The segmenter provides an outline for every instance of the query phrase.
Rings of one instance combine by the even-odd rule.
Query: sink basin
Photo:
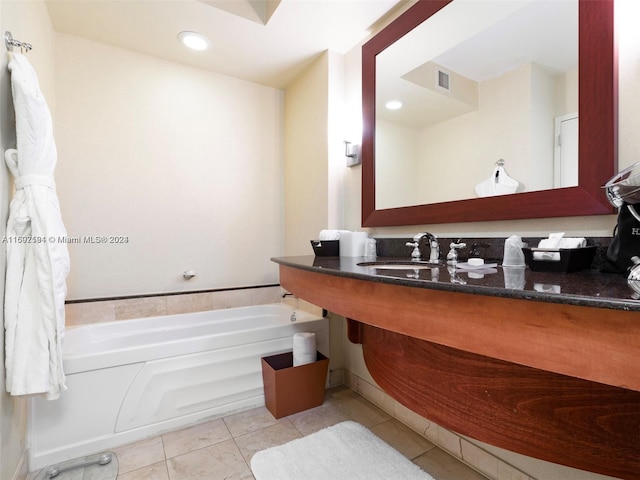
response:
[[[433,264],[425,262],[405,261],[373,261],[369,262],[362,262],[357,264],[358,266],[367,267],[374,267],[378,269],[410,270],[415,269],[427,269],[434,268],[438,266],[438,264]]]

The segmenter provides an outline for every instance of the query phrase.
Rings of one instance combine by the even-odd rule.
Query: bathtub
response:
[[[157,434],[245,409],[264,405],[260,357],[292,350],[294,332],[316,332],[318,350],[329,356],[329,321],[283,304],[270,304],[257,306],[102,323],[68,328],[65,335],[63,358],[68,390],[57,401],[47,401],[38,396],[29,399],[29,451],[30,469],[38,469],[51,464],[137,441]]]

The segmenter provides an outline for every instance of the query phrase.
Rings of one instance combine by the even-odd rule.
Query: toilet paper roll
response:
[[[306,332],[295,333],[293,339],[293,366],[298,366],[314,362],[317,360],[316,339],[315,333]]]

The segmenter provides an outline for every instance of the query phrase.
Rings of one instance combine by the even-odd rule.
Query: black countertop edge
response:
[[[633,298],[637,295],[622,275],[601,273],[597,270],[586,270],[581,272],[563,273],[533,272],[527,267],[522,269],[522,279],[523,283],[521,288],[506,288],[505,281],[506,269],[500,266],[496,268],[496,272],[486,275],[481,279],[462,278],[467,284],[451,283],[452,277],[445,264],[439,264],[437,279],[432,279],[430,269],[416,271],[420,278],[406,278],[406,270],[389,270],[382,273],[371,273],[367,267],[358,266],[358,263],[372,261],[367,257],[317,257],[305,256],[275,257],[270,260],[281,265],[328,275],[410,287],[523,300],[627,311],[640,311],[640,300]],[[405,258],[377,257],[377,261],[405,261]],[[468,272],[459,269],[456,276],[467,277]],[[538,291],[535,286],[547,287],[553,291]]]

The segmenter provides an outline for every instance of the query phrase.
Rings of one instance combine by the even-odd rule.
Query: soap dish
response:
[[[551,272],[561,272],[566,273],[578,271],[590,268],[597,249],[596,245],[572,249],[554,249],[522,248],[525,258],[527,264],[532,271]],[[537,251],[548,252],[557,252],[560,256],[560,260],[546,260],[534,259],[533,253]]]

